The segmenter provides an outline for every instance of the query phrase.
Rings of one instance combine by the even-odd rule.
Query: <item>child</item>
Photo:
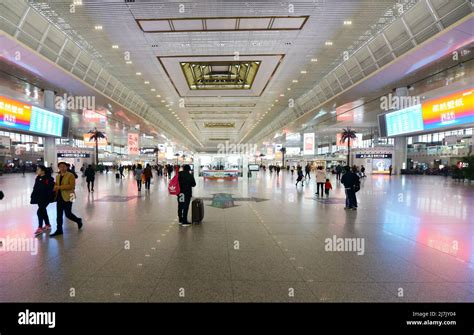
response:
[[[326,179],[325,186],[325,193],[328,198],[329,196],[329,190],[332,189],[332,186],[329,180],[330,179]]]

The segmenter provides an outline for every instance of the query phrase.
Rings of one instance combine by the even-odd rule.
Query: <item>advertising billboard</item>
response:
[[[139,153],[139,145],[138,140],[139,142],[139,137],[137,133],[129,133],[128,135],[128,139],[127,144],[128,142],[128,147],[129,155],[138,155]]]
[[[28,131],[30,127],[31,111],[31,105],[26,104],[1,96],[0,97],[0,127],[5,127],[19,130]]]
[[[315,137],[314,133],[305,133],[304,136],[304,149],[303,151],[304,155],[314,155],[315,145]]]

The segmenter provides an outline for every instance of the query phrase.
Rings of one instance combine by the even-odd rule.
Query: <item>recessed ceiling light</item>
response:
[[[275,102],[279,102],[278,98],[277,100],[276,98]]]
[[[151,82],[147,81],[144,81],[144,84],[149,84]]]
[[[301,74],[305,74],[308,72],[305,70],[300,71]]]
[[[317,58],[313,58],[312,57],[311,62],[317,62],[318,61]]]
[[[140,76],[142,73],[140,72],[136,72],[136,75]]]
[[[273,107],[274,107],[274,104],[270,105]]]
[[[291,88],[288,87],[287,90],[290,91],[291,91]]]
[[[118,49],[119,48],[118,45],[112,45],[113,50],[114,49]]]
[[[161,98],[161,95],[156,95],[157,98]]]
[[[285,95],[284,94],[280,94],[280,97],[284,97]]]
[[[126,64],[132,64],[132,61],[126,61]]]
[[[272,108],[268,108],[268,111],[272,110],[270,109]]]
[[[102,30],[103,28],[103,26],[101,25],[97,25],[93,28],[96,30]]]
[[[325,44],[327,46],[332,46],[333,44],[333,42],[331,41],[326,41]]]
[[[151,91],[154,92],[157,90],[153,88],[152,87]]]
[[[172,111],[172,109],[170,108],[167,110]]]
[[[298,83],[298,80],[292,80],[293,83]]]
[[[165,100],[161,100],[162,103],[165,103]]]
[[[350,20],[346,20],[342,23],[345,25],[351,25],[352,23],[352,21]]]

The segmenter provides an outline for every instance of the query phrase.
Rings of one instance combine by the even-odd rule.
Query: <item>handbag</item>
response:
[[[168,190],[170,195],[179,195],[180,193],[180,187],[177,173],[170,181],[168,185]]]
[[[358,192],[360,189],[360,182],[356,182],[353,186],[353,190],[354,192]]]

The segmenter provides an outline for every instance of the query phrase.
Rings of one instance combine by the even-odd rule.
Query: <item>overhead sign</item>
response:
[[[391,153],[389,154],[381,153],[383,154],[376,153],[378,154],[368,153],[366,154],[355,154],[356,158],[392,158],[392,154]]]
[[[142,147],[144,148],[140,148],[140,154],[154,154],[157,149],[154,147]]]
[[[286,150],[286,155],[300,155],[301,151],[301,148],[299,147],[287,147]]]
[[[138,155],[139,153],[139,147],[138,143],[139,137],[137,133],[129,133],[128,136],[128,147],[129,155]]]
[[[76,152],[72,153],[57,153],[57,157],[60,158],[90,158],[90,154],[88,153],[83,153]]]
[[[286,141],[293,142],[299,142],[301,139],[301,134],[299,133],[290,133],[286,134]]]
[[[314,155],[315,145],[315,137],[314,133],[305,133],[304,136],[304,155]]]

